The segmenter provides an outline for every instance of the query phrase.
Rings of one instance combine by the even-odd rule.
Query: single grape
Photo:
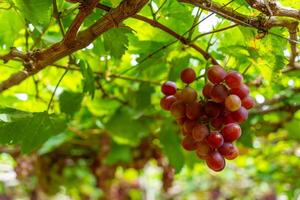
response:
[[[227,142],[225,142],[218,150],[221,154],[221,155],[225,157],[226,159],[231,160],[237,157],[239,154],[238,148],[231,143]]]
[[[232,88],[230,91],[231,94],[234,94],[240,97],[240,99],[242,99],[246,97],[247,95],[248,97],[249,91],[248,85],[247,87],[245,84],[241,84],[240,86],[236,88]]]
[[[206,159],[207,156],[210,151],[212,151],[212,150],[209,145],[205,142],[199,142],[201,143],[197,143],[197,147],[196,152],[197,156],[201,159]]]
[[[176,102],[176,97],[173,95],[169,95],[171,96],[166,96],[161,99],[160,104],[161,108],[165,110],[170,110],[170,109],[172,105],[172,104]]]
[[[176,92],[177,88],[175,83],[171,81],[168,81],[164,83],[161,88],[162,93],[166,95],[174,95]]]
[[[195,121],[190,120],[186,120],[183,125],[183,127],[184,131],[190,135],[192,135],[193,128],[197,125],[197,122]]]
[[[185,117],[185,113],[186,107],[184,103],[179,101],[177,101],[173,103],[170,109],[172,115],[177,119]]]
[[[206,140],[208,144],[211,148],[216,149],[223,145],[224,141],[224,138],[223,137],[219,132],[215,131],[216,132],[212,132],[207,136]]]
[[[240,124],[242,123],[248,119],[248,111],[242,106],[240,109],[234,112],[232,112],[232,117],[236,122]]]
[[[248,96],[243,99],[242,100],[242,106],[245,108],[249,110],[250,109],[254,107],[255,103],[254,99],[252,97]]]
[[[241,135],[241,129],[239,125],[235,123],[232,123],[225,125],[223,129],[222,130],[222,134],[225,142],[232,142],[238,139]]]
[[[214,102],[207,102],[204,106],[204,110],[208,117],[213,118],[215,118],[219,116],[222,110],[221,105],[218,104]]]
[[[241,99],[236,95],[229,95],[225,100],[225,106],[229,111],[233,112],[238,110],[241,106]]]
[[[232,160],[236,158],[237,156],[238,158],[239,152],[239,151],[237,147],[235,145],[234,147],[235,149],[231,154],[224,156],[227,160]]]
[[[210,123],[212,127],[213,127],[218,130],[221,129],[224,123],[224,121],[222,117],[219,117],[212,119]]]
[[[192,135],[195,141],[203,141],[209,134],[209,130],[206,125],[201,124],[197,124],[193,127],[192,134]]]
[[[199,118],[202,113],[203,115],[203,109],[201,103],[197,102],[193,102],[189,104],[186,107],[186,116],[191,120],[195,120]]]
[[[208,78],[212,83],[217,84],[218,84],[223,81],[226,75],[226,72],[221,66],[215,65],[209,69],[207,73]]]
[[[232,72],[229,72],[225,78],[225,83],[226,83],[228,87],[232,88],[236,88],[240,86],[242,84],[243,80],[243,76],[239,73],[235,71],[230,71]]]
[[[181,143],[183,148],[188,151],[192,151],[196,149],[197,148],[197,144],[191,136],[187,135],[188,136],[185,136]]]
[[[181,73],[181,79],[184,83],[189,84],[193,82],[196,78],[196,74],[194,70],[191,68],[185,68]]]
[[[211,97],[210,95],[213,87],[214,85],[212,83],[208,82],[204,87],[202,90],[202,92],[203,96],[207,98],[208,99],[212,98]]]
[[[223,170],[225,166],[225,160],[221,154],[219,152],[215,151],[210,151],[212,152],[209,152],[206,158],[206,163],[209,168],[213,170],[218,172],[219,171]]]
[[[227,112],[229,113],[226,113],[223,117],[224,124],[227,125],[225,124],[235,123],[235,121],[233,117],[231,112]]]
[[[186,104],[194,102],[197,98],[197,94],[196,90],[192,89],[194,88],[189,87],[185,87],[182,91],[182,98],[183,102],[188,103]]]
[[[224,101],[229,94],[229,92],[227,88],[222,84],[218,84],[214,86],[211,91],[210,95],[214,102],[215,102],[219,103],[224,102]]]

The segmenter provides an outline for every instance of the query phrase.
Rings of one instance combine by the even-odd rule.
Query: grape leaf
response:
[[[11,10],[7,11],[2,11],[1,9],[0,15],[0,19],[6,19],[4,20],[0,20],[0,41],[1,43],[6,45],[9,47],[13,45],[13,43],[17,38],[21,29],[24,27],[24,21],[15,11]]]
[[[111,148],[111,150],[106,159],[106,163],[110,165],[114,164],[121,161],[127,163],[131,161],[132,157],[130,149],[130,146],[126,145],[121,145],[114,142],[113,141]]]
[[[137,145],[139,141],[147,132],[147,130],[142,123],[141,120],[135,118],[135,114],[130,108],[126,107],[120,107],[109,120],[106,124],[105,126],[110,133],[111,133],[115,140],[119,141],[121,143],[135,145]]]
[[[162,149],[164,153],[167,157],[171,165],[175,168],[177,174],[178,173],[179,173],[184,165],[184,158],[183,153],[181,149],[180,140],[177,133],[178,131],[172,123],[173,122],[169,121],[164,124],[160,133],[160,141],[162,145]]]
[[[154,88],[148,84],[146,82],[145,84],[141,84],[139,89],[136,93],[135,98],[135,106],[137,110],[143,110],[151,106],[151,95],[154,91]]]
[[[80,93],[76,93],[69,91],[64,91],[59,97],[59,103],[61,112],[65,113],[70,116],[72,117],[76,112],[80,110],[82,101],[83,99],[83,95]]]
[[[52,9],[52,1],[50,0],[15,0],[15,3],[20,10],[21,12],[27,20],[34,24],[45,24],[49,23]]]
[[[103,34],[104,44],[105,50],[109,52],[111,56],[117,59],[120,59],[127,49],[128,43],[128,39],[127,34],[132,32],[130,30],[123,28],[113,28],[115,29],[111,29]]]
[[[23,153],[29,153],[40,146],[52,136],[60,133],[66,128],[66,124],[65,120],[55,115],[50,115],[46,112],[36,113],[26,113],[21,111],[10,109],[4,109],[0,111],[1,115],[0,128],[0,143],[5,144],[20,144]]]

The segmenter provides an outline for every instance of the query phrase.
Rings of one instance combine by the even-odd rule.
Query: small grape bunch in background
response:
[[[248,119],[248,110],[254,106],[254,102],[253,98],[249,96],[249,88],[243,82],[243,76],[239,73],[235,71],[226,72],[221,66],[215,65],[208,69],[207,74],[208,81],[202,89],[203,98],[198,98],[198,92],[189,85],[197,79],[195,71],[191,68],[184,69],[181,73],[181,81],[187,85],[182,89],[178,89],[175,83],[171,81],[165,82],[161,88],[162,92],[165,96],[161,99],[160,104],[163,109],[169,111],[175,118],[181,129],[183,136],[182,145],[185,150],[190,151],[195,151],[199,158],[205,160],[208,167],[215,171],[221,171],[225,166],[225,159],[231,160],[236,158],[239,154],[238,148],[232,143],[240,137],[242,132],[239,125]]]

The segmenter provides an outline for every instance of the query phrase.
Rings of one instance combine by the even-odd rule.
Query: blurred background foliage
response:
[[[209,12],[172,0],[153,0],[140,11],[141,15],[154,19],[182,35],[199,21],[204,20],[186,35],[196,44],[206,50],[228,70],[232,69],[245,73],[245,80],[251,88],[251,95],[257,100],[257,106],[252,112],[248,121],[243,124],[243,133],[238,145],[241,154],[236,160],[227,162],[227,166],[222,172],[214,173],[192,153],[187,153],[181,148],[179,130],[169,114],[160,109],[159,102],[161,97],[160,84],[166,80],[179,81],[179,72],[186,67],[193,67],[198,75],[203,74],[206,66],[212,65],[196,51],[181,43],[168,34],[141,21],[129,17],[121,26],[107,31],[90,45],[71,55],[75,62],[68,70],[68,58],[64,58],[18,85],[0,94],[0,199],[153,199],[243,199],[280,200],[300,198],[300,87],[299,70],[285,71],[290,53],[287,30],[280,27],[270,29],[273,34],[262,34],[253,28],[238,26],[219,32],[202,35],[208,32],[233,25],[230,21]],[[63,38],[59,25],[53,15],[53,2],[49,0],[0,0],[0,54],[8,53],[11,47],[24,51],[46,48]],[[77,13],[78,4],[74,4],[61,0],[56,1],[63,27],[68,27]],[[13,73],[23,69],[22,63],[16,60],[0,64],[0,81],[4,81]],[[227,6],[252,17],[260,15],[259,11],[253,9],[243,0],[235,0]],[[84,22],[82,30],[104,15],[105,11],[97,9]],[[300,10],[299,1],[280,0],[280,4]],[[120,0],[106,0],[100,2],[111,7],[119,6]],[[205,82],[201,79],[192,85],[200,92]],[[59,85],[57,83],[65,72],[66,73]],[[220,4],[228,1],[215,0]],[[49,104],[52,94],[53,102]]]

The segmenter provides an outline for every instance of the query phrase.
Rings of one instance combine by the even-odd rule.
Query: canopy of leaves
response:
[[[300,128],[300,58],[294,50],[299,48],[298,33],[292,38],[290,30],[284,26],[275,26],[264,30],[230,20],[219,13],[174,0],[151,0],[138,13],[117,24],[106,14],[110,7],[116,8],[123,2],[116,0],[105,0],[86,17],[79,30],[85,30],[99,20],[108,20],[113,26],[87,46],[47,65],[44,69],[32,75],[27,60],[17,57],[8,60],[2,56],[10,52],[12,47],[29,56],[44,50],[61,41],[82,7],[79,3],[61,0],[0,0],[0,82],[11,84],[11,75],[24,70],[31,76],[5,91],[0,84],[0,199],[7,197],[14,199],[22,198],[39,193],[41,199],[51,195],[58,199],[65,195],[73,199],[123,199],[111,197],[117,190],[131,200],[153,195],[153,199],[171,199],[177,196],[181,199],[273,199],[280,196],[284,199],[298,199],[300,191]],[[177,82],[180,89],[180,71],[186,67],[192,67],[200,77],[212,62],[189,44],[194,44],[209,54],[224,68],[244,73],[245,81],[251,88],[251,95],[257,100],[257,105],[251,113],[247,122],[242,125],[243,133],[237,144],[241,155],[236,160],[228,162],[226,169],[220,173],[212,173],[194,154],[184,151],[180,145],[181,137],[179,128],[169,114],[160,108],[159,103],[161,96],[160,85],[168,79]],[[240,13],[246,16],[260,19],[261,24],[269,19],[285,19],[287,23],[295,24],[298,31],[299,18],[274,16],[270,18],[264,13],[250,6],[246,0],[227,1],[223,0],[213,0],[212,2]],[[175,180],[173,190],[163,191],[165,170],[174,169]],[[19,182],[2,176],[2,165],[9,166],[12,173],[17,173]],[[280,0],[278,4],[300,11],[300,1]],[[191,85],[200,92],[205,82],[204,77]],[[141,15],[149,20],[141,20]],[[132,3],[136,0],[124,0]]]

